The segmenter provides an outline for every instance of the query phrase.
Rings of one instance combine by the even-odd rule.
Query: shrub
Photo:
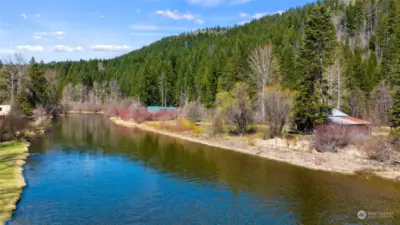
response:
[[[211,121],[210,134],[213,136],[220,134],[224,132],[224,127],[223,129],[224,121],[222,111],[217,109],[211,116]]]
[[[36,118],[45,117],[47,115],[46,110],[44,107],[38,106],[40,107],[38,107],[33,110],[32,111],[34,117]]]
[[[175,132],[190,132],[199,133],[200,131],[196,124],[184,118],[179,118],[178,120],[170,121],[162,121],[158,123],[151,123],[151,126],[164,130]]]
[[[361,139],[359,131],[350,127],[337,125],[320,125],[316,127],[314,137],[314,147],[319,151],[324,151],[336,152],[338,148],[342,148],[353,144],[357,144]]]
[[[248,88],[246,84],[242,83],[237,83],[231,92],[224,92],[218,93],[216,99],[216,103],[224,116],[226,117],[226,121],[230,123],[235,125],[237,134],[244,134],[246,126],[250,124],[253,118],[253,111],[251,102],[250,98],[248,94]]]
[[[172,120],[176,119],[178,115],[178,111],[176,110],[167,110],[161,109],[155,113],[151,113],[151,117],[153,121],[159,121]]]
[[[191,131],[197,133],[199,133],[199,129],[197,125],[193,122],[184,118],[179,118],[177,121],[183,125],[184,131]]]
[[[126,120],[129,119],[134,119],[134,115],[139,109],[143,110],[142,104],[137,100],[128,99],[124,99],[116,103],[111,103],[107,104],[104,108],[104,114],[108,116],[117,116],[121,118]]]
[[[392,137],[387,137],[380,136],[376,137],[371,137],[369,138],[363,143],[362,148],[367,154],[370,159],[389,164],[399,164],[400,162],[400,151],[398,142],[400,141],[400,140]]]
[[[265,113],[265,120],[269,127],[269,131],[268,135],[270,139],[281,136],[282,130],[284,126],[288,119],[291,110],[293,94],[289,92],[284,90],[280,87],[271,86],[265,89],[260,95],[260,99],[262,103],[260,107],[264,106],[261,110]]]
[[[149,111],[145,108],[138,108],[133,111],[133,115],[132,118],[135,122],[140,123],[141,123],[147,120],[151,120],[152,114],[148,112]]]
[[[20,133],[29,127],[29,123],[28,119],[23,116],[15,115],[8,115],[6,116],[1,116],[0,119],[0,141],[8,141],[10,140],[22,138],[24,136]]]
[[[187,103],[183,109],[183,116],[192,121],[193,122],[198,122],[202,120],[205,117],[206,111],[205,109],[200,102],[196,101],[192,102]]]

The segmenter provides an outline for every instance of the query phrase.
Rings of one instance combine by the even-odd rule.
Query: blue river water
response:
[[[70,116],[54,121],[52,132],[45,137],[35,141],[30,148],[30,156],[24,169],[24,173],[27,183],[14,215],[6,224],[12,225],[21,224],[151,224],[362,224],[367,221],[357,218],[357,212],[362,209],[371,212],[393,212],[393,217],[369,219],[370,224],[396,224],[399,218],[400,186],[395,183],[371,177],[354,177],[314,171],[225,150],[217,149],[180,141],[136,130],[116,126],[101,116]]]

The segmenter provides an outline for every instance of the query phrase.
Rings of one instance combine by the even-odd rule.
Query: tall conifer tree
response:
[[[331,16],[327,9],[324,5],[318,5],[310,12],[309,17],[305,25],[303,46],[300,51],[299,60],[299,68],[303,76],[296,99],[295,106],[295,121],[298,130],[305,131],[310,131],[315,127],[316,121],[320,123],[327,108],[325,104],[329,97],[327,91],[327,85],[323,75],[326,68],[332,65],[334,52],[337,45],[334,26],[331,21]]]

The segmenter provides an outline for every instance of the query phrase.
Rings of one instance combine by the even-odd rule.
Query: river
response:
[[[400,219],[400,184],[369,176],[347,176],[331,173],[314,171],[286,164],[226,150],[218,149],[187,142],[115,125],[102,116],[86,115],[73,115],[56,120],[50,133],[44,137],[35,141],[30,148],[30,156],[24,169],[27,186],[24,190],[13,217],[6,223],[10,225],[23,224],[158,224],[319,224],[396,224]],[[357,214],[360,210],[365,210],[370,215],[364,220],[358,219]],[[384,213],[375,215],[375,219],[371,213]]]

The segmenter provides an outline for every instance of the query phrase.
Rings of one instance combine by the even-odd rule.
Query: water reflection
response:
[[[57,166],[62,167],[75,162],[66,160],[69,155],[80,154],[79,162],[84,164],[75,176],[94,176],[99,159],[105,160],[109,157],[121,157],[143,168],[142,177],[137,179],[146,179],[147,194],[138,196],[146,200],[139,206],[146,209],[145,214],[135,219],[131,216],[123,223],[136,223],[145,218],[152,218],[144,223],[160,224],[163,220],[168,225],[167,218],[179,224],[184,224],[196,222],[203,224],[242,224],[246,223],[269,224],[363,224],[356,216],[360,209],[372,212],[393,212],[395,217],[368,221],[373,224],[395,224],[400,218],[400,186],[396,183],[374,178],[368,180],[322,172],[313,171],[238,153],[204,146],[136,130],[117,126],[100,116],[69,116],[55,122],[52,133],[47,137],[37,141],[31,147],[31,152],[47,155],[54,154],[53,161],[59,158],[63,164]],[[43,163],[39,158],[30,160],[29,167],[39,171]],[[24,215],[19,206],[14,219],[9,224],[20,224],[18,218]],[[88,190],[94,191],[94,196],[101,196],[93,183],[87,180]],[[131,204],[118,206],[121,210]],[[54,182],[62,182],[61,177]],[[55,154],[60,150],[62,155]],[[24,197],[20,204],[24,205]],[[100,183],[106,181],[96,180]],[[105,161],[111,164],[115,162]]]

